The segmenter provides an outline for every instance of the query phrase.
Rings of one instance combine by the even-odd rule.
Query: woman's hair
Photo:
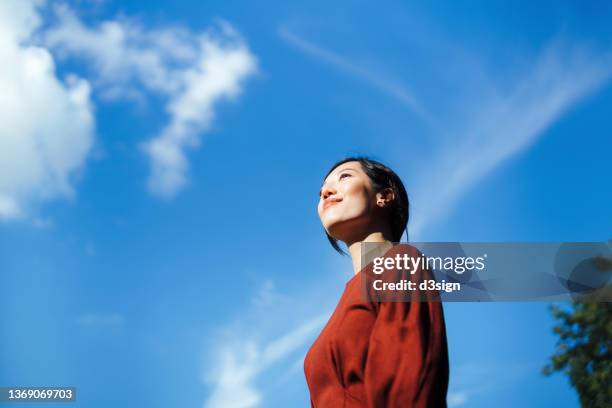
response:
[[[393,190],[395,197],[390,206],[388,215],[391,226],[392,238],[393,242],[400,242],[403,233],[406,229],[409,217],[409,200],[404,186],[401,180],[394,171],[377,161],[364,157],[348,157],[337,162],[332,166],[324,178],[324,181],[335,168],[347,162],[355,161],[360,163],[361,167],[372,183],[375,192],[379,192],[386,188],[390,188]],[[326,230],[327,237],[333,248],[338,252],[344,255],[346,254],[339,246],[337,240],[329,235]]]

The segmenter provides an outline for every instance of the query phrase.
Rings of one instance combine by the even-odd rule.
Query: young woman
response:
[[[392,257],[398,254],[418,255],[416,249],[409,245],[391,245],[400,241],[409,219],[409,203],[405,189],[400,179],[391,169],[376,161],[360,157],[343,159],[335,164],[328,173],[321,188],[318,213],[330,243],[338,252],[343,253],[337,241],[345,242],[351,257],[355,275],[349,280],[334,312],[306,355],[304,366],[312,407],[321,408],[411,408],[432,408],[445,407],[449,370],[445,325],[441,302],[426,298],[411,301],[389,302],[369,300],[362,296],[360,281],[362,259],[362,242],[372,243],[376,253]],[[372,254],[363,254],[368,259]]]

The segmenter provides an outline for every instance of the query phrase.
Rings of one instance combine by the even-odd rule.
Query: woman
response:
[[[326,176],[320,192],[318,212],[330,242],[337,251],[343,253],[337,241],[345,242],[351,257],[355,274],[346,284],[345,289],[331,317],[309,350],[304,361],[304,368],[313,408],[337,408],[366,407],[371,408],[408,407],[429,408],[446,407],[446,395],[449,375],[447,345],[442,304],[429,298],[422,301],[387,302],[364,299],[360,292],[361,259],[362,242],[372,242],[378,252],[393,257],[398,253],[418,256],[416,249],[406,244],[393,246],[392,242],[399,242],[406,227],[409,215],[409,202],[404,186],[396,174],[381,163],[361,157],[343,159],[335,164]],[[420,271],[419,277],[428,271]]]

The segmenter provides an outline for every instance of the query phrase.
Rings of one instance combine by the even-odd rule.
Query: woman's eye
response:
[[[339,177],[339,179],[342,179],[346,177],[344,176],[350,177],[350,174],[348,173],[342,173]]]

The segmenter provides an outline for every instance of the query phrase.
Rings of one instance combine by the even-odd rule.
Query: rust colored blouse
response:
[[[372,263],[350,279],[331,317],[307,353],[304,362],[304,370],[310,394],[311,408],[434,408],[445,407],[449,372],[447,344],[442,302],[427,298],[422,301],[390,302],[366,300],[362,293],[360,276]],[[411,257],[419,254],[415,247],[402,243],[390,249],[385,256],[407,252]],[[420,270],[409,279],[423,279],[430,272]]]

